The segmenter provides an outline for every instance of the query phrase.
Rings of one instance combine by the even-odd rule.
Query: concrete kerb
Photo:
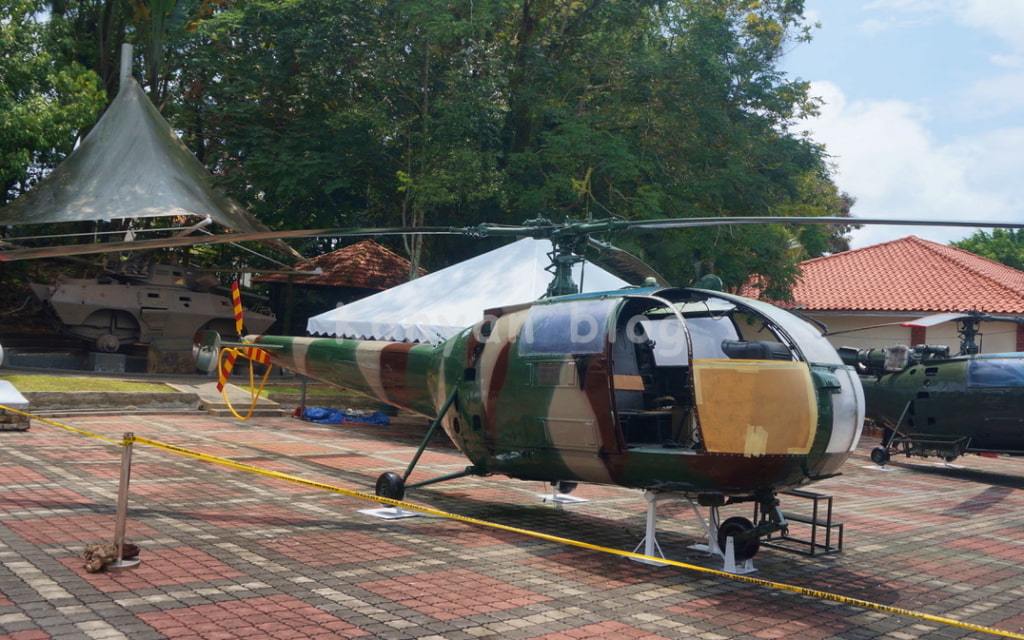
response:
[[[61,392],[40,391],[23,393],[34,413],[49,413],[67,411],[100,410],[107,409],[139,411],[195,411],[200,409],[200,395],[193,391],[161,392],[120,392],[98,391]]]

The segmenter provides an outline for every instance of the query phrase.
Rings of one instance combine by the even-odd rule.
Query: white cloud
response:
[[[961,111],[969,115],[974,119],[1001,116],[1024,108],[1024,71],[1014,73],[1007,73],[979,78],[974,84],[965,90]]]
[[[928,132],[929,113],[907,102],[893,100],[848,102],[840,89],[830,82],[813,83],[812,91],[826,100],[821,116],[811,124],[814,139],[825,144],[839,168],[835,180],[840,189],[858,198],[852,212],[855,217],[927,220],[1020,220],[1013,210],[1021,203],[1011,187],[1024,168],[1024,159],[1015,151],[1024,140],[1024,130],[1003,131],[939,145]],[[853,234],[855,248],[908,235],[914,235],[943,243],[969,236],[974,229],[939,227],[896,227],[866,226]]]
[[[1018,53],[1024,52],[1024,4],[1018,0],[967,0],[966,4],[960,7],[957,13],[960,19],[965,25],[987,31],[996,36]]]

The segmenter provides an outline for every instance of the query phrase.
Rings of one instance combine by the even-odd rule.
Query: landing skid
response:
[[[669,563],[661,562],[653,558],[666,558],[656,539],[657,502],[664,499],[685,500],[690,506],[708,537],[708,543],[693,545],[689,548],[723,558],[723,571],[739,575],[748,574],[756,571],[751,557],[737,562],[734,537],[730,535],[726,537],[725,551],[721,549],[718,543],[719,529],[719,516],[718,507],[710,506],[710,516],[707,520],[701,514],[697,504],[685,495],[645,490],[644,495],[647,505],[645,536],[634,550],[634,553],[641,553],[648,558],[630,558],[634,561],[655,566],[664,566]]]

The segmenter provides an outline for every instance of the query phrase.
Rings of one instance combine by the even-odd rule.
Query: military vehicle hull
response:
[[[86,341],[96,351],[113,353],[133,345],[145,345],[161,338],[186,338],[190,340],[201,330],[215,330],[227,336],[237,335],[233,305],[228,296],[200,290],[192,272],[181,267],[169,265],[147,265],[146,271],[129,273],[120,272],[95,278],[60,278],[53,285],[31,283],[31,289],[42,305],[44,314],[60,332]],[[245,331],[261,333],[269,329],[277,318],[271,315],[245,310]]]

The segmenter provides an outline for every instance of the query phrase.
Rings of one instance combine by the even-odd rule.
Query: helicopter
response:
[[[497,475],[549,483],[563,494],[582,482],[641,489],[648,500],[648,531],[653,531],[653,505],[659,495],[676,495],[711,510],[708,548],[729,549],[737,560],[749,560],[759,550],[761,537],[789,529],[777,494],[834,476],[858,445],[865,414],[864,396],[856,366],[845,363],[820,331],[802,318],[775,305],[718,291],[713,287],[670,287],[634,256],[591,238],[593,234],[635,229],[665,229],[747,224],[891,224],[932,225],[936,222],[818,217],[707,217],[633,221],[614,219],[553,223],[541,218],[518,225],[483,224],[472,227],[441,227],[296,230],[171,239],[74,247],[81,253],[285,238],[445,234],[546,238],[553,243],[550,287],[542,299],[482,311],[480,320],[439,344],[248,334],[238,343],[223,342],[217,331],[204,332],[196,346],[197,366],[206,372],[219,368],[219,385],[225,383],[238,356],[279,366],[432,419],[428,431],[405,473],[385,472],[376,480],[375,493],[381,498],[402,499],[407,490],[464,477]],[[638,287],[579,294],[570,274],[584,252],[595,247],[644,280]],[[463,471],[410,483],[414,467],[436,430],[441,428],[471,463]],[[0,251],[0,261],[49,257],[55,249],[32,247]],[[737,515],[718,523],[718,508],[753,501],[758,522]],[[942,222],[945,226],[1000,227],[1006,223]]]
[[[870,459],[877,465],[885,465],[895,453],[918,457],[938,456],[949,463],[966,453],[1024,455],[1024,352],[981,354],[977,341],[980,323],[984,321],[1006,321],[1024,325],[1024,318],[1000,317],[976,311],[935,314],[898,325],[923,328],[946,322],[958,322],[959,353],[951,355],[947,345],[895,345],[879,349],[838,348],[844,362],[856,367],[861,377],[866,399],[866,417],[883,428],[882,443],[871,450]]]
[[[810,323],[776,306],[709,288],[666,286],[649,272],[641,285],[611,291],[579,293],[571,279],[571,265],[583,259],[579,230],[535,220],[515,231],[553,239],[552,280],[545,298],[487,310],[476,323],[438,344],[250,334],[238,344],[224,343],[216,333],[206,332],[197,348],[199,368],[210,371],[220,366],[222,384],[230,373],[220,354],[237,346],[239,353],[375,398],[379,401],[432,419],[430,428],[408,470],[381,474],[374,485],[377,496],[401,500],[408,490],[462,477],[498,475],[552,484],[563,495],[583,481],[678,495],[712,511],[712,541],[724,550],[732,537],[736,560],[748,560],[758,551],[760,538],[788,527],[777,493],[834,476],[858,444],[864,415],[863,396],[855,367],[843,363],[832,346]],[[441,429],[470,462],[461,472],[412,482],[410,475],[435,430]],[[758,523],[738,515],[717,523],[717,508],[746,502],[757,503]]]

